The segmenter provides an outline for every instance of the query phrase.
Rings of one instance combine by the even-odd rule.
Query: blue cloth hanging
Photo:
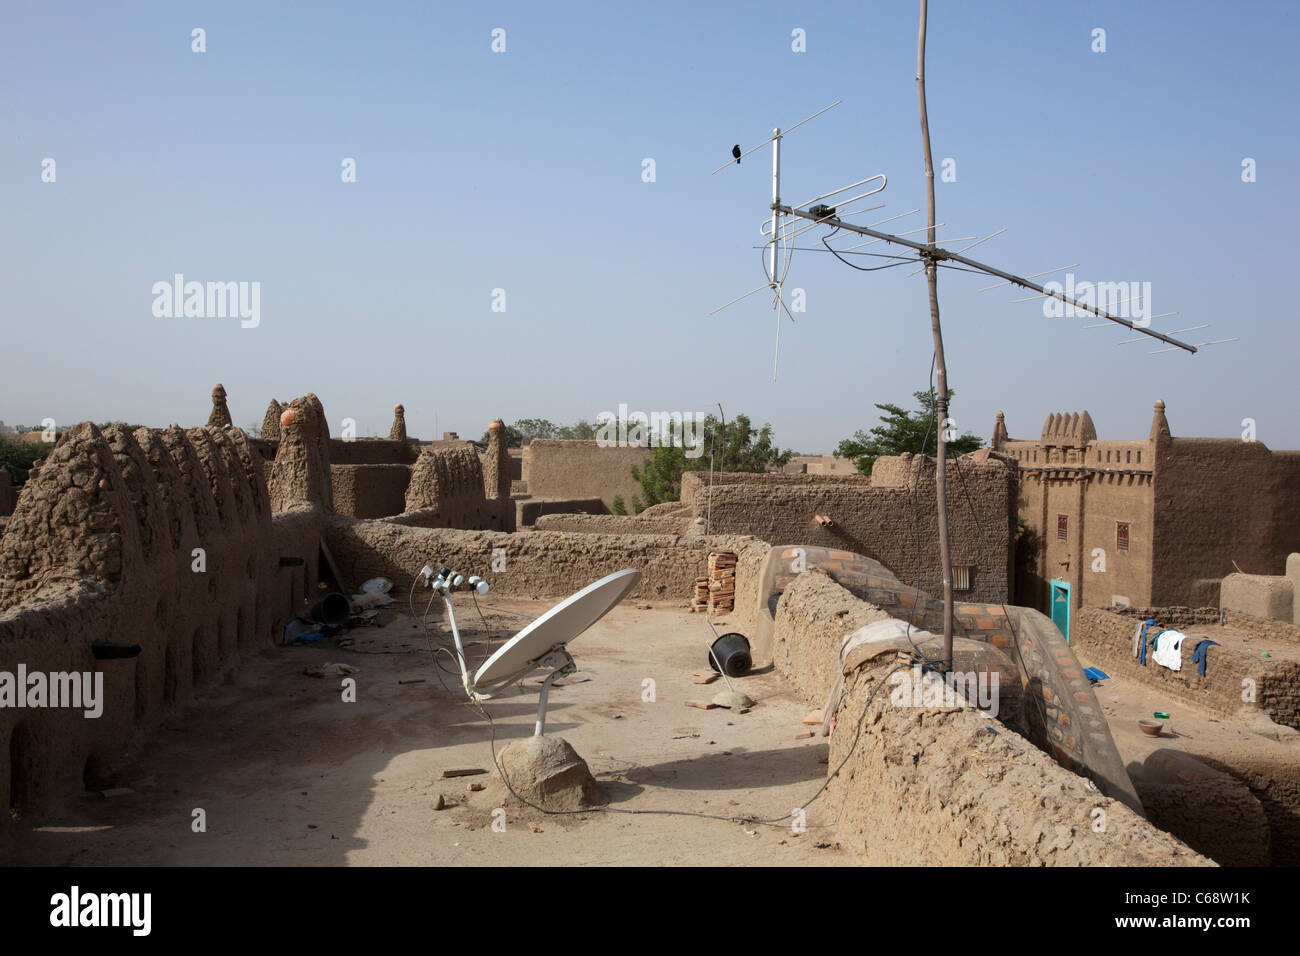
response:
[[[1147,634],[1148,629],[1156,625],[1155,619],[1149,619],[1143,623],[1140,653],[1140,665],[1146,666],[1147,649],[1148,645]]]
[[[1198,643],[1193,653],[1192,661],[1198,664],[1197,673],[1201,676],[1205,676],[1208,654],[1208,648],[1211,646],[1220,646],[1219,643],[1209,639],[1204,639]]]

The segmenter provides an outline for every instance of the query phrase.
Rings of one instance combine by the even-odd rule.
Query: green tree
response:
[[[766,423],[760,428],[753,427],[747,415],[740,414],[724,426],[715,416],[707,416],[697,434],[702,436],[703,453],[696,457],[687,457],[679,426],[672,426],[672,434],[678,440],[673,446],[664,441],[651,449],[651,457],[643,467],[632,466],[632,476],[641,486],[643,496],[634,496],[632,500],[633,511],[637,513],[652,505],[680,499],[682,474],[686,471],[708,470],[712,453],[713,468],[720,471],[761,473],[788,464],[793,452],[779,450],[773,442],[771,425]]]
[[[592,439],[596,437],[596,428],[592,423],[580,421],[572,425],[558,425],[546,419],[530,419],[519,419],[511,425],[506,426],[507,447],[521,447],[528,444],[534,439]],[[481,442],[489,441],[489,432],[485,430]]]
[[[554,437],[561,439],[578,440],[590,440],[596,438],[596,426],[590,422],[580,421],[572,425],[558,427]]]
[[[875,404],[883,413],[880,424],[866,432],[859,430],[850,438],[841,441],[836,449],[836,456],[856,459],[858,471],[869,476],[877,457],[912,452],[935,456],[938,448],[937,409],[937,395],[926,390],[912,393],[921,407],[916,411],[909,412],[894,404]],[[946,443],[949,452],[955,455],[962,455],[983,447],[983,440],[975,434],[965,433]],[[949,389],[949,400],[956,392]]]
[[[552,422],[546,419],[521,419],[514,422],[513,427],[522,435],[522,442],[525,446],[535,438],[550,439],[556,437],[557,426]]]
[[[29,442],[0,435],[0,466],[9,472],[12,485],[17,486],[22,485],[27,479],[30,468],[35,461],[46,457],[54,447],[54,443],[40,442]]]
[[[515,427],[511,425],[505,425],[505,431],[506,445],[510,448],[518,448],[525,444],[524,435]],[[490,430],[486,430],[480,440],[484,445],[490,441]]]

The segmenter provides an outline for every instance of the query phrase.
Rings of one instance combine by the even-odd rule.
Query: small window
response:
[[[1142,458],[1142,453],[1140,449],[1137,453],[1137,461],[1140,465]]]
[[[1126,463],[1131,464],[1132,462],[1132,451],[1130,450],[1126,452]]]
[[[1058,514],[1057,529],[1058,540],[1064,541],[1068,539],[1068,515]]]
[[[1129,550],[1129,530],[1130,526],[1128,522],[1117,522],[1116,529],[1116,544],[1117,550],[1124,551]]]
[[[972,568],[971,566],[953,566],[954,580],[954,590],[961,591],[970,591],[970,575]]]

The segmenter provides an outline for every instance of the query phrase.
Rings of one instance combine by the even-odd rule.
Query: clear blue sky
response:
[[[491,418],[591,419],[605,409],[743,412],[774,425],[778,444],[816,453],[877,420],[873,402],[910,403],[926,385],[931,352],[924,278],[905,269],[858,274],[821,253],[796,253],[786,288],[804,288],[808,311],[782,329],[780,379],[771,382],[774,318],[762,294],[711,319],[708,311],[762,282],[757,228],[771,198],[767,151],[711,177],[736,141],[746,147],[841,97],[845,103],[785,140],[783,198],[796,201],[881,171],[890,177],[879,218],[925,205],[915,85],[917,2],[892,3],[793,4],[5,3],[0,11],[0,278],[4,292],[0,420],[204,422],[212,383],[225,383],[236,424],[260,422],[268,400],[317,392],[336,433],[347,416],[365,433],[387,434],[393,402],[404,402],[411,434],[435,438],[435,427],[477,437]],[[935,158],[956,160],[957,182],[937,184],[940,237],[1009,231],[978,249],[985,261],[1028,273],[1079,261],[1078,279],[1151,282],[1158,329],[1213,323],[1207,335],[1242,339],[1192,356],[1113,344],[1126,334],[1044,314],[976,276],[943,273],[939,287],[957,423],[988,438],[1000,408],[1014,437],[1036,437],[1048,412],[1090,409],[1102,438],[1144,438],[1155,399],[1164,398],[1175,435],[1236,436],[1249,416],[1270,448],[1298,448],[1294,282],[1300,153],[1297,131],[1297,8],[1293,3],[972,3],[932,0],[927,87]],[[191,280],[261,282],[261,325],[244,330],[237,319],[153,317],[151,285],[177,272]],[[357,183],[340,182],[343,158],[356,158]],[[1242,158],[1256,159],[1258,182],[1241,182]],[[207,53],[191,52],[192,28],[205,29]],[[492,289],[506,289],[506,313],[491,312]],[[1106,53],[1091,52],[1093,28],[1106,29]],[[807,53],[791,52],[793,29],[806,30]],[[490,51],[495,27],[506,29],[506,53]],[[44,158],[56,160],[57,182],[40,181]],[[640,178],[645,157],[656,160],[656,182]]]

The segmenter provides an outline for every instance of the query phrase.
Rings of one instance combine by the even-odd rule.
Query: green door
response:
[[[1061,580],[1051,579],[1051,606],[1050,613],[1051,619],[1065,637],[1068,644],[1070,633],[1070,584]]]

